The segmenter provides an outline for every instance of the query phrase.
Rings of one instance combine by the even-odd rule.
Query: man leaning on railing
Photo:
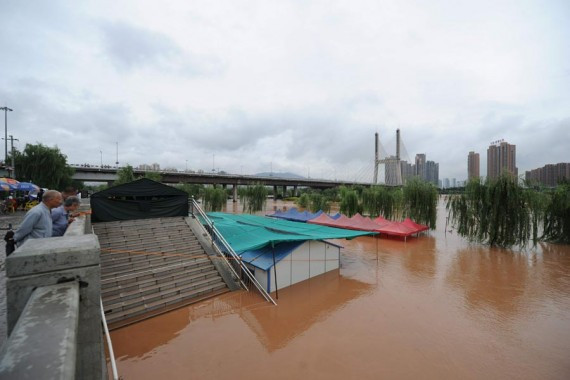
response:
[[[60,192],[53,190],[49,190],[44,193],[42,202],[28,211],[18,229],[14,234],[13,240],[17,246],[21,246],[27,239],[34,238],[44,238],[51,237],[52,233],[52,225],[51,210],[62,205],[62,196]]]

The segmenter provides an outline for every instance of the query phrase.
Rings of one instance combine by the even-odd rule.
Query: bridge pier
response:
[[[293,188],[293,197],[296,197],[298,193],[297,192],[297,185],[294,185]]]
[[[273,188],[273,195],[274,195],[273,199],[276,200],[277,198],[277,185],[274,185]]]
[[[232,194],[232,198],[234,203],[237,202],[237,191],[238,185],[236,184],[233,185]]]
[[[287,186],[285,185],[284,184],[282,188],[283,194],[283,198],[286,198],[287,194]]]

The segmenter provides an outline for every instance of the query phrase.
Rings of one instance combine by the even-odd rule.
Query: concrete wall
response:
[[[32,294],[43,287],[66,283],[77,283],[79,291],[78,318],[76,337],[77,350],[76,354],[75,377],[79,379],[97,379],[106,378],[106,369],[102,339],[100,297],[100,247],[96,235],[83,233],[90,229],[89,218],[81,217],[72,223],[64,236],[44,239],[29,239],[10,256],[6,260],[7,325],[9,338],[6,344],[10,344],[11,336]],[[64,338],[45,331],[45,334],[38,333],[35,338],[38,345],[45,347],[46,353],[59,345]],[[33,375],[28,378],[45,378]],[[0,371],[0,378],[4,377]]]

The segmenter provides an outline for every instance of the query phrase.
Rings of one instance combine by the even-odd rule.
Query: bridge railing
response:
[[[277,305],[275,301],[257,280],[238,254],[233,249],[199,205],[194,198],[190,198],[189,204],[191,208],[190,212],[195,217],[200,219],[198,221],[201,226],[207,226],[203,229],[211,236],[213,246],[217,253],[223,257],[226,262],[240,281],[241,285],[247,290],[252,286],[260,293],[265,300]]]

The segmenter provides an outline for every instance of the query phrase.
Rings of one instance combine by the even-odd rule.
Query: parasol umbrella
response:
[[[1,179],[0,180],[0,186],[3,190],[8,191],[17,190],[17,184],[14,184],[6,182]]]
[[[1,179],[0,177],[0,182],[3,182],[12,185],[18,185],[19,181],[16,180],[12,178],[2,177]]]
[[[24,182],[20,182],[17,186],[17,190],[22,191],[39,191],[39,186],[36,185],[32,183]]]

